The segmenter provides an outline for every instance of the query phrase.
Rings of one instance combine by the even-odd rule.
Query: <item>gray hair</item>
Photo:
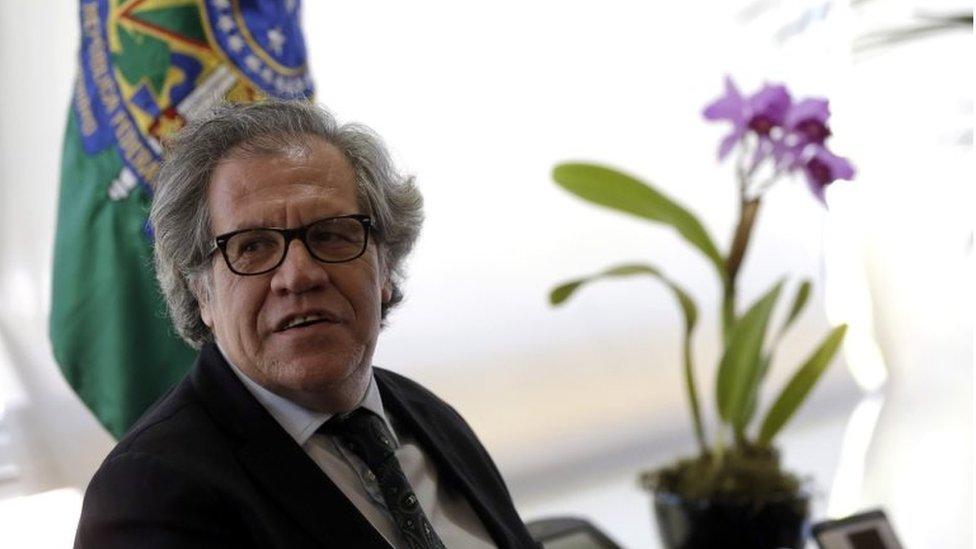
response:
[[[319,137],[336,147],[350,162],[355,173],[359,206],[372,218],[379,248],[388,270],[393,290],[391,299],[382,305],[382,318],[404,298],[400,288],[404,275],[404,261],[418,237],[423,220],[422,197],[412,178],[398,173],[380,137],[367,127],[359,124],[339,124],[329,112],[308,102],[270,100],[251,104],[223,104],[215,108],[209,117],[192,122],[167,141],[165,158],[154,182],[154,194],[149,219],[154,232],[154,253],[157,278],[177,333],[195,349],[212,340],[213,335],[200,316],[198,292],[210,292],[210,258],[214,246],[208,200],[208,189],[214,170],[222,160],[239,154],[252,155],[274,154],[312,137]]]

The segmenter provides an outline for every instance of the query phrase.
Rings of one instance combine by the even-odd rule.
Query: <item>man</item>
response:
[[[171,143],[159,176],[151,214],[158,277],[178,334],[201,351],[191,373],[140,419],[105,460],[87,489],[75,547],[323,547],[346,548],[535,547],[493,462],[466,423],[445,403],[409,379],[372,366],[371,359],[383,319],[399,301],[403,261],[419,234],[423,202],[412,180],[397,174],[380,139],[363,126],[337,124],[328,113],[304,102],[222,106],[211,118],[189,125]]]

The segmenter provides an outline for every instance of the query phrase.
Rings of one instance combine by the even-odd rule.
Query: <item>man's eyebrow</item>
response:
[[[276,224],[258,221],[249,221],[236,224],[224,230],[214,232],[215,235],[219,235],[246,230],[255,229],[276,228],[280,229],[285,227],[276,226]]]
[[[240,229],[248,229],[271,228],[287,228],[279,225],[278,224],[265,222],[249,222],[240,225]]]
[[[328,211],[320,213],[310,218],[305,222],[300,225],[291,226],[291,227],[280,226],[274,223],[259,221],[251,221],[243,222],[231,229],[217,233],[218,234],[224,234],[237,231],[253,229],[262,229],[266,228],[279,229],[290,229],[308,225],[323,219],[353,215],[367,215],[358,207],[353,211],[348,211],[344,208],[328,208]]]

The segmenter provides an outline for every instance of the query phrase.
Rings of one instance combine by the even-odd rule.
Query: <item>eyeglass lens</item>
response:
[[[353,218],[334,218],[319,221],[309,226],[305,235],[305,243],[310,253],[320,261],[339,262],[351,260],[361,254],[365,246],[366,232],[364,225],[358,220]],[[226,243],[226,257],[233,270],[242,274],[259,273],[273,268],[282,260],[287,248],[284,235],[279,232],[268,229],[254,229],[235,234]]]

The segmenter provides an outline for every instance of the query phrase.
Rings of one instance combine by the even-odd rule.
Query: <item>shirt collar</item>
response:
[[[218,350],[247,389],[293,439],[300,445],[304,445],[319,428],[334,415],[308,409],[263,387],[241,371],[217,345]],[[382,419],[393,436],[395,445],[399,448],[399,442],[385,411],[375,378],[372,374],[369,385],[362,399],[355,408],[365,408],[376,414]]]

